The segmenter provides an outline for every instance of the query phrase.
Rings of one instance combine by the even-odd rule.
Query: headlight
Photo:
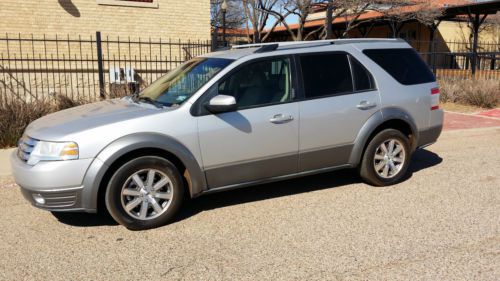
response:
[[[79,149],[77,144],[73,142],[53,142],[39,141],[35,146],[28,159],[27,164],[34,165],[41,161],[54,161],[71,160],[78,159],[79,155]]]

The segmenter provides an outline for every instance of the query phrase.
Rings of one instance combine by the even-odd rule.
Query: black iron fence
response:
[[[58,95],[63,95],[76,100],[90,101],[129,94],[151,83],[159,77],[188,59],[212,51],[211,41],[191,41],[155,39],[135,39],[119,37],[113,38],[103,37],[98,31],[95,36],[84,37],[80,36],[46,36],[0,35],[0,102],[18,99],[29,101],[43,99]],[[463,79],[472,77],[472,59],[476,58],[476,69],[474,77],[485,79],[500,79],[500,44],[496,42],[479,42],[478,53],[473,53],[470,42],[446,42],[437,40],[433,42],[425,41],[413,41],[409,42],[423,57],[439,78],[447,77]]]
[[[444,77],[455,78],[472,78],[472,77],[484,79],[500,79],[500,42],[479,42],[478,46],[477,53],[473,53],[472,42],[456,41],[447,42],[439,40],[433,42],[429,41],[409,41],[410,45],[418,51],[436,75],[440,78]],[[473,70],[473,61],[475,57],[476,62],[476,66]]]
[[[191,58],[211,51],[211,41],[191,41],[155,39],[135,39],[118,37],[114,38],[104,37],[98,31],[95,36],[83,37],[68,36],[64,37],[56,36],[51,37],[45,36],[40,37],[19,35],[15,36],[10,35],[0,36],[0,102],[15,99],[21,99],[27,101],[43,99],[57,95],[63,95],[76,100],[85,100],[89,101],[128,94],[147,85],[178,65]]]

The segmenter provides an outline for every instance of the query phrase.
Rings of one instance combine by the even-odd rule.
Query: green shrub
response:
[[[28,125],[33,121],[50,113],[83,104],[85,101],[78,100],[76,101],[64,96],[56,96],[54,100],[49,100],[29,102],[18,100],[11,101],[7,103],[0,103],[0,148],[4,148],[16,146],[26,127]]]
[[[441,93],[440,97],[442,102],[450,102],[486,108],[494,108],[500,105],[500,82],[496,80],[474,80],[472,79],[460,80],[440,79],[440,85]]]

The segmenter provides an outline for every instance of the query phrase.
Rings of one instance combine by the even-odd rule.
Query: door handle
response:
[[[275,114],[270,120],[271,123],[277,124],[281,124],[289,122],[293,120],[293,116],[289,115],[281,114]]]
[[[366,101],[361,101],[357,106],[358,109],[362,110],[366,110],[376,107],[376,105],[377,104]]]

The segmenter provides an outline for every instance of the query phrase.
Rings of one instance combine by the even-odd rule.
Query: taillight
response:
[[[439,109],[439,106],[440,92],[439,88],[433,88],[431,91],[431,110],[435,110]]]

